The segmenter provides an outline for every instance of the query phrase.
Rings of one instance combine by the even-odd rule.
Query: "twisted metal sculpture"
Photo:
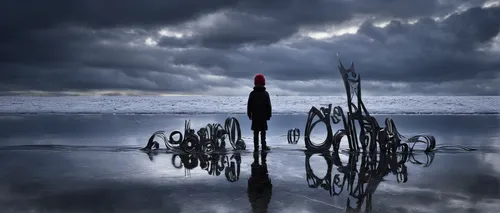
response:
[[[288,143],[291,144],[297,144],[300,138],[300,130],[296,128],[289,130],[287,135]]]
[[[354,63],[352,63],[350,68],[347,70],[339,59],[339,70],[346,90],[348,110],[347,117],[340,106],[333,107],[333,112],[331,103],[327,108],[322,107],[318,110],[314,105],[309,112],[306,124],[304,136],[305,147],[310,151],[319,152],[328,150],[333,146],[334,151],[338,151],[343,137],[346,137],[349,144],[349,150],[356,152],[363,151],[376,152],[378,147],[383,152],[385,151],[395,153],[399,150],[403,152],[411,152],[416,143],[424,143],[426,146],[425,152],[433,151],[435,147],[435,138],[430,135],[419,135],[408,138],[404,137],[398,131],[391,117],[385,120],[385,127],[380,127],[375,117],[370,115],[363,102],[361,96],[361,80],[360,75],[355,72]],[[322,143],[316,144],[311,141],[310,136],[312,130],[318,122],[322,122],[326,125],[327,131],[327,136]],[[342,124],[343,128],[338,129],[333,135],[332,131],[332,124]],[[316,116],[320,120],[313,122]],[[413,143],[411,150],[408,144]]]
[[[187,175],[190,171],[198,167],[206,171],[209,175],[220,176],[223,172],[227,181],[232,182],[236,182],[240,178],[241,156],[239,153],[235,153],[230,156],[223,154],[216,154],[214,153],[210,154],[202,153],[196,154],[190,153],[172,154],[171,164],[177,169],[185,168]],[[153,153],[148,153],[150,160],[153,161],[155,154]]]
[[[313,106],[308,115],[308,121],[305,128],[305,137],[304,137],[306,148],[309,150],[317,151],[324,150],[328,150],[332,145],[331,141],[333,136],[332,133],[330,121],[331,103],[328,108],[321,107],[319,110]],[[327,132],[327,136],[323,142],[318,144],[313,143],[310,138],[310,134],[312,130],[319,122],[323,122],[326,126]],[[313,124],[312,122],[315,116],[319,118]]]
[[[230,144],[234,150],[246,150],[246,145],[244,141],[241,137],[241,131],[239,123],[237,119],[233,117],[230,117],[225,120],[224,128],[221,124],[213,123],[215,124],[209,124],[205,127],[199,129],[195,134],[195,130],[191,128],[190,120],[186,120],[184,134],[179,131],[173,131],[168,138],[165,134],[165,131],[156,131],[149,139],[147,145],[140,150],[147,151],[154,149],[159,149],[160,145],[155,139],[160,138],[164,142],[166,149],[181,150],[188,153],[200,152],[211,153],[220,149],[224,150],[226,146],[226,139],[228,139]],[[176,135],[179,139],[174,139]]]
[[[325,159],[327,166],[327,171],[325,177],[321,178],[316,176],[310,165],[310,159],[314,154],[306,151],[305,163],[306,173],[306,180],[310,188],[317,188],[321,186],[323,189],[329,191],[330,196],[337,196],[346,190],[349,195],[347,199],[347,211],[360,211],[365,201],[365,211],[368,212],[371,210],[371,202],[373,194],[384,177],[388,176],[391,173],[396,176],[397,181],[403,183],[408,182],[408,172],[405,163],[409,162],[417,164],[424,164],[424,168],[430,166],[434,157],[433,153],[425,153],[427,157],[427,161],[423,163],[419,161],[411,161],[416,158],[413,154],[408,152],[399,154],[383,152],[378,155],[373,154],[350,152],[348,160],[345,164],[341,161],[338,152],[320,154]],[[357,200],[355,208],[351,206],[351,199]],[[336,166],[336,171],[332,168]]]

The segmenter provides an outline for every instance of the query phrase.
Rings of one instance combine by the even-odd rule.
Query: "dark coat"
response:
[[[247,106],[247,113],[248,117],[252,120],[252,125],[251,129],[254,131],[265,131],[268,129],[267,122],[271,118],[272,114],[272,108],[270,99],[269,95],[264,86],[255,86],[253,91],[249,95]]]

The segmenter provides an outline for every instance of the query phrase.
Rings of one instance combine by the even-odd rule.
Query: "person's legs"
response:
[[[254,149],[257,150],[259,149],[259,131],[255,131],[254,129],[253,133],[254,145]]]
[[[264,130],[260,132],[261,136],[260,134],[261,138],[262,150],[269,150],[271,149],[267,146],[266,137],[266,131]]]

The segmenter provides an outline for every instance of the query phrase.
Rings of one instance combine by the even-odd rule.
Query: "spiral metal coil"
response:
[[[216,123],[210,124],[203,128],[200,128],[196,133],[194,129],[191,129],[191,125],[190,120],[186,120],[184,134],[179,131],[172,131],[168,138],[165,134],[165,131],[157,131],[150,137],[146,146],[141,149],[146,151],[150,150],[159,149],[160,145],[156,140],[158,137],[164,144],[167,149],[181,150],[188,153],[200,152],[207,153],[211,153],[219,149],[225,150],[226,144],[226,139],[234,150],[246,150],[246,145],[244,141],[241,137],[241,130],[240,125],[237,119],[233,117],[230,117],[225,120],[224,126]]]
[[[300,129],[296,128],[292,129],[291,129],[288,131],[287,138],[289,144],[297,144],[299,142],[300,136]]]

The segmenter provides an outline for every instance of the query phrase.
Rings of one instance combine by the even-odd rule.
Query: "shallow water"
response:
[[[222,123],[227,116],[221,115],[182,116],[170,115],[157,116],[147,115],[87,115],[83,116],[25,115],[25,116],[0,116],[0,207],[3,212],[252,212],[252,202],[256,201],[260,206],[267,205],[269,212],[345,212],[348,206],[356,209],[359,204],[363,213],[370,206],[372,212],[497,212],[500,207],[500,155],[498,151],[500,135],[500,116],[392,116],[400,132],[406,135],[428,133],[436,136],[437,144],[459,144],[479,149],[473,152],[444,150],[428,155],[417,150],[412,156],[350,155],[346,152],[310,155],[304,151],[304,144],[302,140],[296,145],[287,145],[286,134],[289,128],[304,128],[306,116],[288,115],[274,116],[269,125],[269,144],[274,148],[266,157],[269,178],[272,184],[271,194],[263,192],[258,200],[248,194],[248,180],[252,174],[253,153],[249,151],[237,152],[231,151],[224,155],[182,155],[163,150],[147,153],[137,150],[145,145],[150,135],[157,130],[183,130],[185,119],[191,119],[192,127],[199,128],[209,123]],[[243,137],[251,147],[249,121],[243,117],[237,117],[241,123]],[[356,185],[364,185],[365,192],[355,191]],[[379,123],[386,116],[377,116]],[[341,193],[340,184],[346,180]],[[347,186],[350,180],[354,186]]]

